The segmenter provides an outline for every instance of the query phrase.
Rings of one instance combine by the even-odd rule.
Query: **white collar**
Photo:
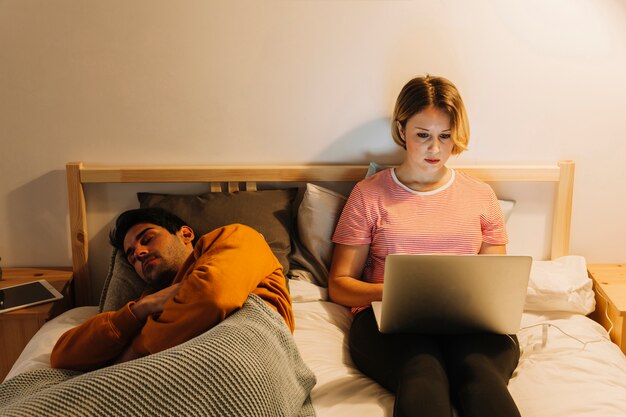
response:
[[[455,179],[456,173],[452,168],[447,168],[450,170],[451,174],[449,179],[446,183],[439,187],[435,189],[427,191],[417,191],[410,188],[403,184],[397,177],[395,173],[395,168],[391,168],[391,175],[394,182],[407,191],[414,194],[421,195],[431,195],[436,194],[443,191],[451,186]]]

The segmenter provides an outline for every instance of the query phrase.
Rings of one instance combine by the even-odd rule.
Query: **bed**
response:
[[[249,224],[261,230],[280,261],[287,268],[296,324],[293,339],[303,362],[313,376],[304,374],[311,386],[303,395],[308,402],[294,414],[325,416],[392,416],[393,395],[359,372],[352,364],[347,347],[347,334],[352,317],[348,309],[328,301],[325,281],[332,249],[329,238],[351,185],[376,169],[375,165],[341,165],[220,167],[92,166],[69,162],[67,169],[74,279],[75,308],[47,323],[27,346],[2,385],[10,384],[22,375],[47,369],[50,350],[61,333],[103,309],[112,309],[127,297],[141,290],[114,253],[110,257],[109,273],[104,284],[99,306],[89,306],[93,284],[88,269],[87,193],[90,184],[131,183],[137,186],[139,205],[157,205],[174,210],[185,216],[204,219],[192,225],[200,230],[235,220]],[[588,416],[605,417],[626,415],[626,359],[618,347],[611,342],[605,329],[586,316],[594,309],[594,295],[583,256],[569,255],[569,241],[574,171],[574,162],[562,161],[557,164],[536,166],[476,166],[456,167],[492,184],[497,193],[519,183],[546,184],[553,196],[547,237],[537,236],[537,243],[547,241],[547,256],[535,255],[519,337],[522,350],[520,362],[509,384],[509,388],[524,417]],[[142,192],[142,187],[149,183],[171,184],[172,191],[180,183],[206,183],[207,192],[195,195]],[[502,198],[502,209],[515,215],[516,206]],[[269,216],[259,220],[265,210]]]

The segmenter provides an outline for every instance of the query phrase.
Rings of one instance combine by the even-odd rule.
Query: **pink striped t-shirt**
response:
[[[435,190],[424,192],[414,191],[402,184],[396,177],[393,169],[386,169],[359,182],[352,191],[340,217],[332,239],[334,243],[349,245],[370,245],[370,250],[362,278],[365,282],[383,283],[385,259],[388,254],[403,253],[477,254],[483,242],[495,245],[506,245],[508,241],[503,215],[494,192],[489,185],[462,172],[453,171],[450,180],[444,185]]]

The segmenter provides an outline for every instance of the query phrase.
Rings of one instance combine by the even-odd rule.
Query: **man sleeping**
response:
[[[246,225],[234,224],[219,228],[204,235],[194,244],[194,232],[184,221],[168,211],[158,208],[127,210],[117,218],[115,227],[110,234],[111,244],[122,251],[137,273],[153,289],[116,311],[101,313],[63,334],[56,344],[51,355],[51,367],[84,371],[88,371],[152,354],[188,341],[213,327],[242,306],[250,294],[255,294],[280,315],[293,333],[294,321],[291,303],[281,265],[260,233]]]

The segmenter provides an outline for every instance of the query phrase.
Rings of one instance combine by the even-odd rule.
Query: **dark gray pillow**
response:
[[[290,234],[292,223],[292,203],[297,192],[295,188],[284,190],[271,190],[229,193],[209,193],[198,195],[182,195],[138,193],[138,197],[141,207],[160,207],[168,210],[179,216],[193,228],[197,237],[224,225],[235,223],[241,223],[252,227],[262,233],[273,252],[282,265],[286,276],[289,266],[288,257],[291,251]],[[119,309],[129,301],[136,299],[149,288],[128,263],[120,251],[113,250],[109,270],[100,299],[100,311],[111,311]]]
[[[230,224],[239,223],[247,225],[259,231],[264,237],[275,255],[283,267],[285,275],[289,272],[289,256],[291,249],[292,204],[297,192],[297,188],[282,190],[244,191],[231,193],[225,192],[213,192],[197,195],[182,195],[143,193],[138,193],[138,197],[141,207],[160,207],[172,212],[185,221],[194,231],[197,238],[219,227]]]
[[[119,309],[129,301],[139,298],[142,293],[149,289],[148,284],[140,278],[132,267],[125,259],[123,252],[113,249],[109,269],[101,295],[99,304],[100,312],[115,311]]]

